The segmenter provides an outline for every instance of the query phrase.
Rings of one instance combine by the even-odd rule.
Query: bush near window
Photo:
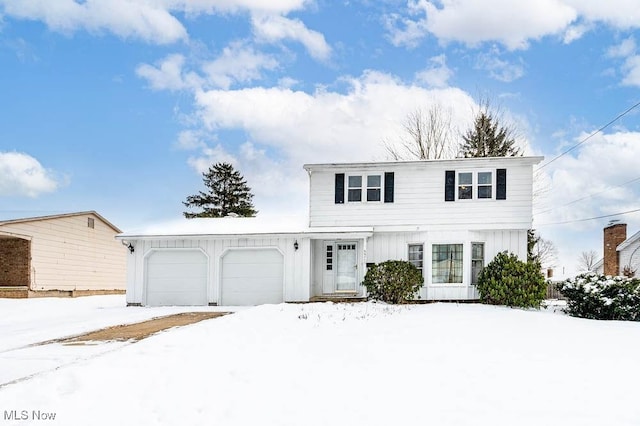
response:
[[[424,280],[420,270],[408,261],[401,261],[394,260],[383,262],[370,267],[365,276],[363,284],[367,289],[370,298],[394,304],[403,303],[415,297],[422,286]]]
[[[531,307],[539,308],[546,295],[546,282],[540,270],[539,264],[535,262],[524,262],[520,260],[513,254],[501,252],[479,273],[477,287],[480,294],[481,303],[527,308]]]
[[[558,290],[567,298],[567,306],[564,311],[569,315],[584,318],[606,320],[619,320],[640,321],[640,279],[635,278],[631,279],[619,276],[613,277],[589,272],[580,275],[572,279],[568,279],[557,285]]]

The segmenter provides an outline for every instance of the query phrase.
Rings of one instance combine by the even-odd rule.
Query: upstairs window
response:
[[[376,201],[381,201],[381,175],[368,175],[367,178],[367,202]]]
[[[458,173],[458,199],[473,199],[473,173],[469,172],[464,172],[462,173]]]
[[[477,198],[482,199],[492,199],[492,172],[477,172],[478,179],[477,192]]]
[[[358,202],[362,201],[362,176],[348,176],[348,202]]]
[[[95,222],[94,218],[87,218],[87,226],[90,228],[94,229],[95,227]]]

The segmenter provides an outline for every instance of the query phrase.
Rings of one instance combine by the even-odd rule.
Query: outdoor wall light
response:
[[[129,249],[130,253],[134,253],[135,249],[133,245],[129,242],[125,241],[122,241],[122,243],[125,247]]]
[[[299,247],[299,245],[297,241],[297,239],[294,243],[294,249],[297,251]]]

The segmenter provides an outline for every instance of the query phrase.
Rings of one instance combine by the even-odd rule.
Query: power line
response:
[[[603,126],[596,130],[576,144],[547,162],[540,166],[537,170],[539,170],[547,166],[576,148],[586,142],[590,139],[597,134],[601,132],[615,122],[639,106],[640,106],[640,102],[638,102],[620,114]]]
[[[633,179],[618,185],[608,187],[605,189],[582,197],[569,202],[565,204],[547,209],[540,212],[535,213],[532,215],[539,215],[561,208],[574,204],[578,202],[595,196],[619,187],[621,187],[640,180],[640,176]]]
[[[600,219],[605,218],[623,215],[638,212],[640,212],[640,208],[636,209],[623,212],[612,214],[599,216],[595,217],[580,219],[573,220],[542,224],[536,225],[536,227],[545,226],[564,224],[572,223],[581,222]]]

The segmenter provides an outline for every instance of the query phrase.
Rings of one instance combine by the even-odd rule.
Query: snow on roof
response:
[[[127,231],[117,236],[120,238],[163,236],[223,235],[244,235],[267,234],[293,234],[302,233],[309,229],[306,216],[257,216],[255,217],[197,218],[189,219],[183,218],[175,220],[151,224],[143,228]]]
[[[627,239],[619,245],[617,247],[616,251],[621,251],[625,249],[636,241],[640,238],[640,231],[638,231],[632,236]]]

